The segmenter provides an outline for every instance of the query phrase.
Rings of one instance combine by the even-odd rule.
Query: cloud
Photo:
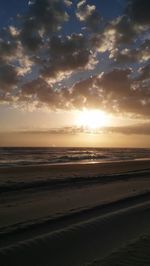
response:
[[[105,25],[103,32],[94,36],[93,42],[95,42],[96,47],[99,52],[111,51],[115,49],[119,50],[122,46],[134,44],[135,40],[139,40],[143,34],[148,34],[149,30],[150,19],[149,12],[150,8],[150,4],[149,0],[130,0],[132,1],[127,1],[127,6],[124,10],[124,13],[120,16],[109,22]],[[122,57],[125,58],[125,56]]]
[[[113,126],[94,129],[92,129],[92,130],[86,127],[78,126],[68,126],[57,128],[52,128],[52,129],[28,131],[22,131],[22,133],[33,134],[52,134],[57,135],[55,134],[62,135],[68,135],[85,134],[85,133],[90,134],[90,133],[99,135],[104,134],[117,133],[127,135],[135,134],[138,135],[150,135],[150,124],[147,122],[143,123],[140,123],[131,125],[123,126]]]
[[[150,125],[147,121],[147,123],[135,124],[131,126],[126,126],[118,127],[116,126],[112,127],[108,127],[104,129],[105,132],[110,133],[119,133],[127,135],[133,134],[140,135],[150,135]]]
[[[40,77],[34,80],[25,83],[18,92],[12,91],[15,87],[17,76],[17,74],[11,66],[4,68],[2,77],[0,77],[1,93],[1,102],[13,102],[17,105],[28,106],[29,109],[46,107],[55,110],[68,110],[88,108],[97,108],[107,112],[110,112],[116,114],[122,114],[137,117],[149,118],[150,112],[150,100],[149,77],[149,67],[148,65],[143,68],[139,69],[139,72],[137,76],[133,78],[131,69],[126,69],[116,68],[106,73],[102,73],[78,82],[77,82],[70,87],[66,87],[60,86],[56,87],[55,84],[49,84],[44,78]]]
[[[93,5],[86,4],[86,1],[81,1],[77,4],[77,8],[76,15],[79,20],[79,21],[84,22],[88,29],[94,30],[94,31],[99,29],[99,28],[102,18],[99,13],[98,11],[97,13],[96,7],[97,6]]]
[[[150,6],[150,1],[148,0],[132,0],[131,2],[130,0],[126,10],[127,14],[134,23],[140,25],[146,25],[146,26],[150,24],[150,18],[149,14]]]
[[[14,26],[10,26],[3,31],[3,35],[0,41],[0,56],[5,62],[9,61],[10,64],[13,65],[17,72],[18,76],[22,77],[26,76],[30,72],[34,73],[34,69],[36,69],[37,74],[50,82],[56,82],[59,80],[63,79],[74,71],[84,69],[84,70],[93,68],[96,63],[94,52],[91,49],[89,41],[87,37],[80,34],[73,33],[69,36],[64,36],[56,34],[60,29],[61,25],[68,20],[69,17],[66,11],[65,5],[70,5],[71,1],[64,2],[59,0],[36,0],[29,3],[29,11],[23,16],[18,17],[19,24],[18,28]]]
[[[30,82],[29,82],[22,86],[22,91],[21,91],[19,100],[23,102],[31,102],[31,104],[34,103],[37,107],[41,107],[45,105],[49,106],[52,109],[56,109],[56,106],[58,109],[60,104],[60,108],[62,108],[61,103],[61,93],[59,93],[52,88],[49,84],[42,79],[40,78],[36,79],[38,80],[34,80]]]
[[[91,108],[93,104],[93,107],[96,107],[96,103],[98,99],[99,105],[100,108],[100,105],[98,93],[97,88],[94,86],[96,78],[95,76],[93,77],[89,77],[88,79],[75,83],[71,89],[70,94],[71,104],[74,108],[78,108],[80,109],[83,107],[88,107],[89,105]]]
[[[137,82],[137,79],[132,78],[132,73],[131,69],[115,69],[107,73],[103,73],[87,80],[79,82],[72,88],[70,97],[72,97],[70,102],[78,108],[84,107],[91,108],[100,108],[100,109],[115,113],[119,113],[131,115],[136,116],[143,116],[148,117],[150,113],[150,92],[149,87],[145,85],[144,80]]]
[[[75,71],[78,69],[85,69],[83,70],[93,67],[91,66],[97,62],[93,60],[94,56],[92,52],[90,51],[89,46],[88,39],[81,34],[73,34],[64,38],[55,36],[51,38],[49,46],[48,54],[47,59],[42,62],[43,67],[41,73],[42,77],[57,80],[62,79],[65,75],[69,74],[73,71]]]
[[[3,62],[2,64],[4,65],[5,64],[11,65],[11,66],[16,72],[18,76],[22,76],[29,72],[31,70],[33,63],[28,54],[24,52],[24,49],[19,39],[19,30],[12,26],[9,26],[7,29],[3,30],[0,34],[0,60],[4,61]],[[17,87],[17,82],[16,85]]]
[[[106,109],[116,112],[120,112],[124,114],[132,114],[136,116],[148,116],[150,113],[150,98],[148,97],[149,93],[150,92],[148,88],[144,90],[144,84],[142,80],[142,83],[136,83],[136,81],[132,76],[132,73],[130,69],[116,69],[109,72],[107,73],[102,75],[98,81],[98,86],[101,88],[103,97],[104,97],[104,102],[106,106]]]
[[[140,56],[142,60],[140,61],[146,61],[150,60],[150,39],[146,39],[148,40],[145,40],[143,44],[141,46],[139,52]]]
[[[70,7],[72,4],[72,0],[64,0],[64,2],[66,5],[66,6]]]
[[[23,45],[24,46],[28,49],[32,51],[35,51],[40,48],[43,42],[43,38],[42,38],[45,34],[48,35],[59,30],[62,24],[62,23],[67,21],[69,17],[66,11],[65,10],[63,1],[57,0],[36,0],[30,7],[28,14],[26,16],[22,17],[23,22],[23,26],[20,33],[20,38]]]
[[[131,42],[133,40],[137,33],[133,27],[128,19],[128,17],[123,15],[106,24],[106,25],[102,33],[98,34],[93,37],[93,43],[96,47],[98,51],[102,53],[106,51],[110,51],[113,49],[118,48],[121,44],[126,43],[126,44]]]
[[[137,79],[138,81],[142,81],[145,80],[150,79],[150,64],[147,64],[147,65],[139,69],[139,75]]]
[[[16,54],[17,46],[16,44],[9,41],[7,41],[0,39],[0,58],[7,61],[10,61],[14,55],[15,52]]]
[[[143,44],[138,48],[131,49],[125,48],[121,50],[117,48],[111,51],[110,56],[110,58],[114,60],[115,62],[120,63],[133,63],[138,62],[136,63],[143,62],[141,63],[148,61],[150,58],[150,40],[145,40]]]
[[[103,92],[108,95],[110,94],[111,97],[115,97],[115,95],[119,97],[120,96],[125,96],[130,94],[131,88],[131,81],[129,77],[129,76],[131,73],[131,69],[115,69],[105,74],[103,73],[99,80],[98,79],[98,84],[102,89],[103,87]]]
[[[1,60],[0,63],[0,90],[4,92],[8,92],[12,90],[14,87],[15,89],[18,80],[17,73],[15,69],[12,65],[8,64]]]
[[[67,109],[98,108],[111,112],[127,114],[138,116],[148,117],[150,113],[150,95],[149,78],[150,42],[148,32],[149,17],[141,11],[148,8],[150,2],[145,1],[135,0],[128,2],[127,7],[122,14],[111,21],[102,21],[102,17],[98,13],[96,5],[87,4],[87,0],[77,1],[76,10],[73,1],[67,0],[62,1],[58,0],[36,0],[30,1],[28,12],[22,16],[18,16],[16,24],[10,25],[1,31],[0,36],[0,95],[1,101],[13,102],[17,105],[33,105],[38,108],[46,106],[52,109]],[[70,33],[69,24],[69,16],[67,10],[70,15],[74,11],[76,16],[73,16],[71,23],[76,19],[78,27],[76,33]],[[107,71],[103,72],[103,64],[106,54],[109,56],[105,63],[109,66]],[[82,31],[83,24],[89,31]],[[63,28],[64,22],[68,22],[67,27]],[[57,82],[62,81],[61,87]],[[98,61],[97,69],[94,69]],[[139,68],[138,71],[133,70]],[[118,63],[119,68],[116,68]]]

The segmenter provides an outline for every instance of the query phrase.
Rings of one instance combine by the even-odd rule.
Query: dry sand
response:
[[[45,266],[49,265],[56,266],[74,266],[87,265],[108,255],[121,246],[127,244],[142,235],[150,233],[150,161],[130,161],[113,163],[78,165],[67,165],[39,167],[24,167],[9,169],[0,169],[0,189],[1,193],[0,198],[0,228],[1,232],[0,249],[0,255],[1,265],[34,265]],[[53,179],[58,182],[52,183]]]
[[[140,266],[138,265],[145,266],[149,266],[150,264],[150,235],[144,235],[146,236],[142,236],[128,244],[128,245],[124,247],[119,249],[115,252],[114,252],[107,257],[102,260],[98,261],[93,262],[95,263],[90,264],[90,266],[135,266]]]

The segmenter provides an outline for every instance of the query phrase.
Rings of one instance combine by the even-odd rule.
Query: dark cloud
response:
[[[9,41],[7,41],[0,39],[0,57],[1,59],[9,61],[16,52],[17,51],[17,47],[16,43],[13,43]]]
[[[43,37],[45,34],[47,38],[50,34],[59,30],[63,22],[67,21],[68,19],[68,15],[65,10],[63,1],[57,0],[37,0],[31,5],[30,6],[29,13],[25,16],[22,18],[23,22],[23,26],[20,33],[20,37],[23,45],[24,46],[30,50],[33,51],[37,50],[41,45],[43,41]]]
[[[64,75],[80,68],[81,69],[82,68],[86,69],[86,68],[91,66],[91,63],[92,54],[89,48],[89,44],[87,39],[81,34],[72,34],[71,36],[67,36],[67,37],[63,39],[62,37],[55,37],[51,38],[49,46],[49,53],[47,59],[43,61],[42,66],[43,64],[43,68],[41,73],[43,77],[48,78],[52,78],[56,79]]]
[[[110,51],[116,48],[118,48],[123,44],[129,44],[133,41],[136,36],[138,31],[137,30],[131,22],[127,16],[123,15],[124,16],[119,17],[111,22],[107,23],[102,33],[95,35],[92,37],[92,41],[93,45],[95,45],[98,51],[101,52]]]
[[[115,39],[116,44],[125,43],[127,44],[128,43],[132,41],[136,35],[137,34],[137,30],[131,22],[129,17],[125,15],[124,15],[114,20],[110,25],[110,29],[114,29],[115,33]]]
[[[100,108],[100,100],[99,96],[98,87],[95,86],[95,83],[97,78],[94,76],[82,81],[78,82],[72,87],[71,92],[71,96],[70,94],[71,100],[71,104],[76,108],[88,107],[88,106],[92,107],[93,105],[93,108],[97,106],[95,105],[98,104]]]
[[[137,80],[132,78],[132,73],[130,69],[115,69],[111,71],[77,83],[73,87],[71,91],[70,97],[72,105],[76,107],[99,108],[110,112],[126,114],[132,114],[135,116],[144,116],[148,117],[150,113],[150,92],[149,87],[145,85],[144,81],[137,82]]]
[[[147,65],[139,69],[139,75],[137,79],[138,81],[142,81],[145,80],[150,79],[150,64],[147,64]]]
[[[71,1],[49,0],[38,0],[30,2],[29,11],[26,15],[19,17],[20,27],[11,26],[3,32],[3,34],[6,40],[0,39],[0,56],[4,61],[9,60],[20,76],[24,76],[29,72],[36,68],[39,73],[39,75],[47,79],[53,80],[53,82],[65,78],[66,75],[70,75],[73,71],[90,68],[95,64],[94,59],[94,53],[90,51],[89,40],[81,34],[72,34],[69,36],[58,36],[56,33],[60,28],[63,22],[68,21],[68,15],[66,12],[65,5],[70,6]]]
[[[60,108],[62,108],[61,103],[62,102],[61,97],[61,93],[56,92],[58,91],[53,90],[51,86],[42,79],[40,78],[36,79],[38,80],[34,80],[25,84],[22,88],[22,90],[20,96],[20,100],[26,102],[30,101],[32,105],[34,102],[37,107],[41,107],[44,105],[46,105],[53,109]]]
[[[149,14],[150,6],[150,1],[148,0],[130,0],[132,1],[128,1],[127,8],[125,8],[124,13],[120,16],[116,18],[112,21],[108,22],[104,28],[103,32],[94,36],[93,41],[95,44],[99,52],[101,52],[110,51],[115,49],[119,49],[123,47],[124,49],[128,46],[135,43],[135,41],[140,39],[146,32],[149,37],[149,30],[150,18]],[[128,58],[123,55],[122,58],[124,59]]]
[[[114,59],[115,62],[120,63],[135,63],[135,62],[139,63],[148,61],[150,58],[150,40],[145,40],[143,44],[138,48],[130,49],[126,48],[121,50],[117,49],[117,48],[111,51],[110,58]]]
[[[131,81],[129,77],[129,76],[131,73],[131,69],[114,69],[112,71],[102,75],[100,79],[98,81],[98,85],[103,88],[103,92],[108,95],[111,94],[111,97],[114,97],[115,95],[119,97],[119,96],[123,96],[130,95],[131,89]]]
[[[15,86],[16,88],[16,86],[18,79],[16,70],[12,65],[8,64],[7,64],[3,61],[1,59],[0,64],[0,90],[7,92],[11,91]]]
[[[115,111],[125,113],[130,113],[135,115],[148,116],[150,113],[150,108],[149,88],[145,89],[143,85],[144,85],[143,81],[139,83],[138,83],[134,80],[130,74],[131,74],[131,70],[128,69],[124,70],[120,69],[116,70],[111,71],[110,73],[104,74],[100,80],[99,81],[99,86],[102,86],[103,90],[103,95],[105,95],[105,99],[108,99],[107,104],[107,109],[112,108],[114,112]],[[110,102],[110,106],[109,108],[109,104]]]
[[[150,1],[148,0],[130,0],[126,11],[127,13],[127,14],[134,23],[141,25],[149,25],[150,23],[150,18],[149,14],[150,8]]]
[[[39,49],[42,44],[42,39],[38,31],[37,33],[34,28],[34,23],[31,18],[31,20],[25,22],[24,27],[21,32],[20,37],[20,39],[24,48],[26,48],[33,52],[34,52],[38,49]]]
[[[49,85],[43,78],[39,78],[23,85],[17,96],[18,98],[18,103],[30,104],[36,107],[42,107],[46,106],[54,110],[64,109],[64,110],[88,108],[99,108],[105,111],[115,113],[132,115],[135,117],[142,116],[146,118],[150,115],[150,95],[149,82],[147,82],[148,66],[139,70],[139,75],[133,78],[131,69],[115,69],[106,73],[101,73],[101,75],[96,75],[87,79],[78,82],[71,87],[56,87],[54,83],[54,85]]]

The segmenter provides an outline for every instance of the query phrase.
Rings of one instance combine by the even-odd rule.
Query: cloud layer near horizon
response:
[[[35,135],[38,134],[63,135],[61,134],[68,135],[85,134],[106,134],[106,135],[114,133],[122,134],[127,135],[150,135],[150,126],[149,122],[144,122],[146,123],[141,123],[125,126],[108,126],[100,128],[92,129],[88,128],[90,127],[82,126],[69,126],[58,128],[46,129],[40,130],[42,129],[36,130],[28,130],[16,131],[13,133],[24,134],[31,134]]]
[[[149,12],[150,8],[150,0],[138,0],[126,1],[123,14],[110,21],[105,21],[101,12],[95,5],[91,5],[89,1],[83,0],[78,2],[76,6],[69,0],[62,1],[58,0],[37,0],[30,1],[28,12],[22,15],[18,15],[16,24],[12,24],[1,30],[0,35],[0,99],[1,103],[8,103],[20,106],[27,106],[32,108],[47,107],[54,110],[61,109],[69,110],[73,109],[92,108],[97,108],[108,112],[128,114],[135,116],[149,117],[150,113],[150,67],[149,63],[150,59],[150,34],[149,30],[150,20]],[[71,8],[74,12],[74,16],[77,22],[80,26],[76,32],[66,33],[66,25],[71,22],[70,12]],[[97,65],[102,64],[103,57],[106,53],[109,65],[108,70],[95,71]],[[87,73],[85,78],[78,78],[79,73]],[[66,85],[69,79],[76,80],[71,82]]]

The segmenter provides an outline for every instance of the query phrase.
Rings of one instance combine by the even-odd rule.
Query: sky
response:
[[[149,14],[150,6],[149,0],[49,0],[1,0],[0,5],[0,146],[72,146],[117,147],[150,147],[150,35],[150,18]]]

